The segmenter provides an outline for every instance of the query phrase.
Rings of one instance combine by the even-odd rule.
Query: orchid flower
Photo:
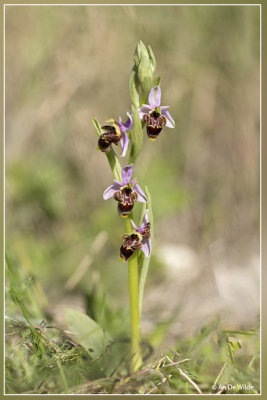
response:
[[[142,249],[142,237],[140,233],[136,232],[133,233],[129,235],[123,235],[122,238],[122,244],[120,248],[120,257],[121,261],[128,261],[129,259],[133,254],[135,250],[139,250]]]
[[[139,229],[135,224],[133,220],[131,220],[132,225],[135,231],[142,235],[142,247],[141,249],[146,257],[149,257],[151,254],[151,248],[152,250],[151,244],[150,225],[149,221],[148,220],[148,214],[149,210],[147,209],[143,219],[143,221]]]
[[[122,181],[113,180],[115,182],[104,191],[103,195],[104,201],[112,197],[118,202],[118,212],[121,217],[127,217],[133,209],[135,201],[146,203],[147,199],[145,194],[141,188],[136,182],[136,178],[131,181],[133,170],[133,164],[126,166],[122,168]]]
[[[155,140],[158,136],[161,131],[163,126],[171,128],[175,128],[175,123],[169,112],[167,110],[170,106],[161,106],[161,90],[159,86],[156,86],[151,89],[148,98],[149,105],[144,104],[137,110],[141,120],[146,123],[148,136],[151,140]]]
[[[100,136],[98,142],[98,147],[102,152],[106,152],[110,151],[112,143],[116,145],[121,141],[122,152],[121,157],[125,157],[127,150],[129,142],[129,138],[127,132],[127,131],[131,129],[133,122],[131,114],[127,112],[128,119],[124,124],[119,116],[119,122],[115,122],[113,118],[107,121],[112,123],[112,126],[108,125],[102,126],[101,129],[108,131],[104,133]]]
[[[132,225],[135,231],[129,235],[122,235],[122,244],[120,248],[120,259],[123,261],[128,261],[133,254],[135,250],[142,250],[145,256],[148,257],[151,255],[151,245],[150,224],[148,220],[148,211],[147,209],[144,218],[140,228],[136,226],[133,220],[131,220]]]

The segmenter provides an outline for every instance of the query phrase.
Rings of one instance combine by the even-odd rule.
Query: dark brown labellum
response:
[[[102,126],[101,129],[111,133],[116,133],[115,127],[114,126],[106,125],[104,126]]]
[[[163,115],[155,111],[154,111],[150,114],[144,114],[143,117],[143,122],[145,122],[147,126],[146,128],[148,137],[154,140],[156,139],[161,131],[163,126],[166,125],[166,117]]]
[[[137,194],[128,186],[126,186],[121,189],[115,192],[113,196],[114,196],[114,199],[118,201],[118,212],[121,217],[127,217],[130,213],[134,207],[134,203],[137,199]]]
[[[134,249],[130,248],[128,248],[122,245],[120,248],[120,258],[125,261],[129,261],[127,260],[133,255],[134,251]]]
[[[113,142],[116,146],[118,144],[121,138],[121,136],[116,133],[116,131],[115,127],[109,126],[102,126],[101,129],[103,129],[107,131],[101,135],[98,141],[98,145],[100,150],[103,152],[107,152],[111,149],[111,145]]]
[[[134,250],[138,250],[142,248],[142,237],[136,233],[134,233],[130,235],[123,235],[122,240],[122,244],[120,248],[120,256],[124,261],[128,261],[128,260],[132,255],[134,252]]]

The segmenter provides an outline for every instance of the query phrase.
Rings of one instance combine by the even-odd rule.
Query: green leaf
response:
[[[131,151],[129,159],[129,164],[134,163],[135,163],[142,147],[143,143],[143,133],[141,121],[138,113],[135,107],[133,105],[132,107],[133,121],[133,125],[130,131],[130,132],[132,143]]]
[[[143,221],[144,216],[147,208],[147,203],[142,203],[142,204],[139,216],[138,225],[140,227]]]
[[[102,133],[100,124],[99,123],[94,117],[92,120],[92,121],[98,135],[101,136]]]
[[[119,161],[113,149],[110,150],[110,151],[106,153],[107,158],[111,168],[113,174],[115,179],[119,181],[122,181],[121,166]]]
[[[122,179],[121,170],[121,166],[119,161],[115,153],[112,147],[111,150],[109,152],[105,153],[111,168],[113,174],[115,179],[121,181]],[[102,133],[100,124],[99,123],[96,119],[93,118],[92,121],[98,135],[99,136],[101,136]]]
[[[137,70],[135,66],[134,66],[130,74],[129,79],[129,90],[131,99],[133,104],[136,109],[139,108],[140,101],[139,96],[138,90],[137,75]]]
[[[151,62],[152,70],[154,72],[156,68],[156,59],[151,47],[149,45],[147,46],[148,50],[149,57]]]
[[[161,77],[159,77],[161,76],[157,77],[154,81],[152,86],[154,87],[160,85],[160,83]]]
[[[65,320],[68,328],[75,340],[82,346],[87,350],[88,350],[92,357],[96,357],[100,355],[104,350],[107,344],[108,337],[104,333],[101,327],[92,319],[89,316],[78,310],[70,308],[67,308],[65,312]]]
[[[141,317],[144,289],[146,280],[150,261],[150,257],[146,258],[143,253],[144,252],[140,252],[138,259],[139,269],[140,273],[139,274],[139,314]],[[148,217],[150,223],[151,239],[152,249],[153,247],[153,217],[152,206],[151,197],[147,188],[148,187],[145,187],[145,191],[148,201],[146,204],[146,208],[142,208],[140,215],[139,225],[139,227],[141,223],[147,207],[148,210],[149,208]]]

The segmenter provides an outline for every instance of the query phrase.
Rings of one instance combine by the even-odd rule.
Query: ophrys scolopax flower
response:
[[[100,128],[106,131],[100,137],[98,141],[98,147],[102,152],[106,152],[110,151],[112,144],[118,145],[119,142],[121,142],[122,152],[121,157],[125,157],[128,146],[129,140],[128,136],[127,131],[131,129],[133,122],[131,114],[127,112],[128,119],[124,124],[120,116],[118,122],[111,119],[106,122],[112,122],[112,125],[105,125]]]
[[[155,140],[158,136],[164,126],[171,128],[175,128],[175,123],[169,112],[167,110],[170,106],[161,106],[161,90],[159,86],[156,86],[151,89],[148,98],[149,105],[144,104],[137,110],[139,114],[141,120],[146,124],[147,134],[151,140]]]
[[[122,240],[122,244],[120,248],[120,257],[122,261],[127,261],[133,254],[135,250],[142,250],[145,256],[148,257],[151,255],[151,243],[150,224],[148,220],[148,211],[147,209],[144,218],[140,228],[136,226],[133,220],[131,220],[134,231],[131,235],[123,235]]]
[[[145,194],[141,188],[137,183],[136,179],[131,180],[133,171],[133,164],[131,164],[122,168],[122,181],[113,180],[115,182],[104,191],[103,195],[104,201],[112,197],[118,202],[118,212],[121,217],[127,217],[133,209],[135,201],[146,203],[147,199]]]

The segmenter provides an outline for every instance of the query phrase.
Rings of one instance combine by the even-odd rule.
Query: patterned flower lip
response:
[[[156,86],[151,89],[148,98],[149,105],[144,104],[137,110],[141,120],[146,123],[148,137],[152,140],[156,139],[161,131],[163,126],[171,128],[175,128],[175,123],[169,112],[167,110],[170,106],[161,106],[161,90],[159,86]]]
[[[111,119],[106,122],[112,122],[112,125],[105,125],[100,128],[107,131],[100,136],[98,143],[98,147],[102,152],[106,152],[110,151],[112,144],[118,145],[119,142],[121,142],[122,152],[121,157],[125,157],[127,150],[129,142],[129,138],[127,132],[127,131],[131,129],[133,122],[131,114],[127,112],[128,119],[124,124],[120,116],[118,122]]]
[[[106,131],[99,138],[98,143],[98,147],[102,152],[106,152],[110,151],[112,143],[113,144],[118,145],[121,139],[121,135],[120,132],[118,132],[114,126],[113,126],[106,125],[101,127],[101,129]]]
[[[120,248],[120,259],[123,261],[128,261],[128,260],[133,254],[135,250],[138,250],[142,248],[142,236],[136,232],[129,235],[123,235],[122,240],[122,244]]]
[[[113,180],[115,182],[104,191],[103,195],[104,201],[112,197],[118,202],[118,212],[121,217],[127,217],[133,209],[135,201],[146,203],[147,199],[145,194],[141,188],[136,182],[136,178],[132,180],[133,164],[126,166],[122,168],[122,181]]]

